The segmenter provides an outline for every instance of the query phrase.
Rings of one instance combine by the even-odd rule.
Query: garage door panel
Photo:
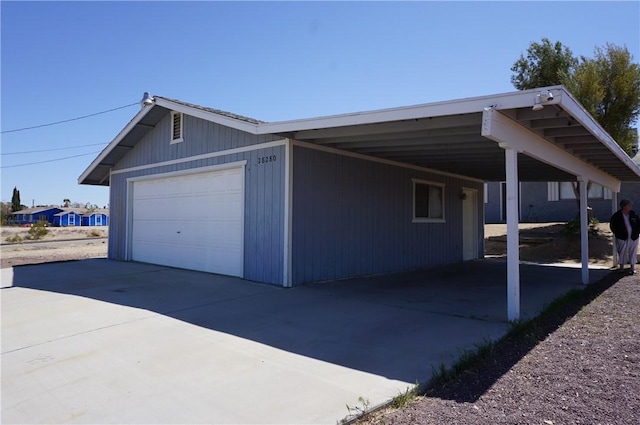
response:
[[[132,260],[238,276],[243,275],[243,201],[244,197],[243,184],[243,168],[233,169],[135,182],[133,189],[132,254]]]

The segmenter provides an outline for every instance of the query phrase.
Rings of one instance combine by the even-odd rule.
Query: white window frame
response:
[[[566,188],[569,184],[573,186],[575,183],[570,181],[568,182],[558,182],[558,188],[559,186],[558,194],[560,200],[575,200],[577,199],[573,190],[573,188]],[[592,183],[587,196],[588,199],[608,199],[605,195],[605,189],[603,186],[596,183]],[[594,196],[593,191],[598,190],[601,192],[598,196]],[[567,189],[571,189],[570,196],[566,196]],[[563,185],[565,188],[563,191]]]
[[[559,182],[548,182],[547,185],[547,191],[548,201],[559,201],[560,199],[559,192],[560,190],[559,185],[560,187]]]
[[[445,184],[441,183],[417,179],[412,179],[412,223],[446,223],[445,208]],[[441,217],[416,217],[416,189],[417,185],[424,185],[437,187],[441,188]]]
[[[183,113],[179,112],[171,111],[170,130],[170,135],[171,139],[170,144],[174,144],[179,143],[184,141],[184,118]],[[174,126],[175,124],[175,116],[179,116],[179,138],[174,138],[175,130]]]

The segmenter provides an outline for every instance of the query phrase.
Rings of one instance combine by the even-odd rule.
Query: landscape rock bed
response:
[[[640,421],[640,278],[612,271],[610,276],[584,290],[587,298],[594,297],[587,305],[578,302],[562,314],[567,320],[554,325],[554,318],[542,322],[539,329],[545,336],[539,343],[531,344],[524,338],[518,338],[499,344],[490,358],[477,369],[472,369],[442,386],[431,389],[426,396],[419,397],[405,409],[380,411],[362,420],[358,424],[434,425],[439,424],[481,425],[491,424],[518,425],[602,424],[619,425],[638,425]]]

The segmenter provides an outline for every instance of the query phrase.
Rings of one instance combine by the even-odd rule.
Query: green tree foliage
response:
[[[640,66],[633,62],[633,58],[626,47],[619,47],[608,43],[603,47],[596,47],[594,58],[574,58],[570,49],[557,42],[552,44],[548,39],[543,38],[541,43],[532,42],[527,51],[526,57],[521,55],[511,68],[514,73],[511,78],[511,82],[517,89],[521,90],[562,84],[566,86],[573,95],[627,153],[631,155],[634,144],[637,139],[637,132],[632,126],[640,115]]]
[[[640,65],[633,62],[633,58],[626,47],[620,47],[607,43],[604,47],[596,47],[593,59],[582,57],[572,79],[566,86],[587,110],[620,145],[629,154],[637,138],[637,132],[632,126],[640,115]]]
[[[511,69],[514,73],[511,78],[512,84],[519,90],[523,90],[541,87],[566,84],[572,74],[574,69],[578,64],[578,60],[574,57],[572,52],[569,48],[564,46],[559,42],[551,43],[548,38],[543,38],[541,43],[532,42],[527,51],[526,57],[521,54],[520,58],[515,62]]]
[[[68,208],[71,202],[69,198],[65,198],[63,201],[63,207],[67,208],[67,206]]]
[[[0,205],[0,225],[4,225],[8,224],[9,218],[10,213],[11,215],[11,207],[12,207],[11,203],[7,202],[1,202]]]
[[[11,203],[12,207],[12,212],[18,211],[22,209],[21,207],[20,194],[19,189],[18,191],[16,187],[14,187],[12,197]]]

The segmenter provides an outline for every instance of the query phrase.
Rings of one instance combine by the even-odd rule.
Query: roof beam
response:
[[[554,117],[556,118],[540,119],[535,119],[531,120],[530,125],[531,128],[569,128],[573,126],[580,127],[576,122],[572,121],[570,117]]]
[[[419,138],[427,138],[445,136],[476,135],[478,139],[481,139],[480,132],[480,123],[476,125],[427,130],[420,130],[401,132],[370,134],[365,134],[353,136],[326,138],[315,138],[310,140],[317,144],[334,144],[364,142],[377,141],[388,142],[390,139],[395,140],[407,140]]]
[[[386,134],[400,132],[429,130],[449,128],[462,126],[463,127],[475,125],[479,126],[481,122],[481,113],[474,113],[476,114],[457,115],[429,118],[418,118],[410,120],[399,120],[391,122],[374,123],[359,125],[355,125],[344,127],[333,127],[322,129],[314,129],[294,131],[295,139],[300,140],[319,139],[333,137],[350,137],[364,135]]]
[[[569,117],[569,115],[563,110],[556,107],[546,107],[539,111],[534,111],[530,108],[523,108],[517,110],[515,118],[519,121],[530,121],[548,119],[558,118],[563,117]]]
[[[487,107],[483,113],[482,135],[496,142],[502,146],[509,147],[552,166],[558,168],[574,175],[582,177],[600,184],[616,192],[620,190],[620,181],[596,167],[572,155],[556,145],[549,142],[535,133],[519,124],[498,111]]]
[[[395,140],[397,139],[388,139],[377,141],[348,143],[335,144],[336,147],[343,149],[369,148],[388,147],[415,146],[421,146],[425,148],[429,148],[448,147],[454,145],[463,144],[473,146],[477,146],[488,142],[478,134],[476,135],[448,136],[439,136],[431,138],[418,138]]]
[[[563,136],[555,137],[555,144],[561,144],[566,146],[570,146],[572,144],[578,144],[591,143],[589,144],[597,143],[605,149],[602,145],[598,143],[598,139],[590,135],[588,136]]]
[[[575,127],[555,128],[544,129],[544,137],[558,137],[577,136],[586,137],[591,135],[588,130],[581,126],[573,126]]]

